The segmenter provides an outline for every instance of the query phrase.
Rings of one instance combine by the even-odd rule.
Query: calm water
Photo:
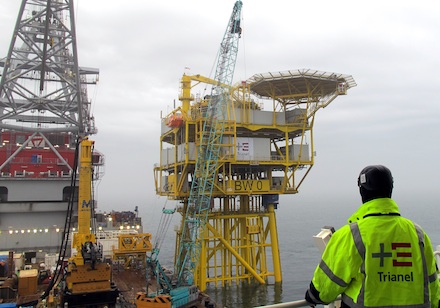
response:
[[[308,202],[302,201],[300,205],[281,204],[277,212],[278,235],[279,239],[283,278],[283,282],[279,284],[259,285],[260,284],[251,285],[245,284],[235,285],[223,288],[209,288],[205,291],[219,304],[223,307],[241,307],[245,308],[303,299],[314,270],[320,259],[320,254],[313,241],[313,235],[317,234],[323,226],[330,225],[337,229],[345,224],[346,220],[355,210],[359,204],[345,204],[318,206],[316,202]],[[409,218],[421,225],[431,238],[434,247],[440,244],[440,229],[437,224],[436,205],[427,203],[414,205],[411,201],[398,202],[402,216]],[[171,261],[173,253],[174,246],[172,225],[168,231],[170,239],[162,246],[161,257]],[[145,222],[152,218],[143,218],[145,231],[155,233],[150,230]]]

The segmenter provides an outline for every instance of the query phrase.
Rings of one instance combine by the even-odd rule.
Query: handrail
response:
[[[270,305],[261,306],[255,307],[253,308],[289,308],[306,307],[310,306],[312,307],[313,306],[304,299],[302,300],[295,301],[289,302],[276,304]],[[338,296],[335,301],[325,306],[330,308],[339,307],[339,305],[335,305],[335,302],[341,300],[341,296]]]
[[[267,307],[274,308],[290,308],[303,307],[310,306],[310,304],[305,300],[300,300],[296,301],[290,302],[276,304],[263,306],[255,307],[253,308],[269,308]]]

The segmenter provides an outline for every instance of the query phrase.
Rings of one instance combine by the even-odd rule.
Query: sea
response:
[[[205,292],[221,307],[227,308],[236,307],[248,308],[293,301],[302,300],[321,256],[321,252],[314,243],[313,236],[319,233],[324,226],[331,226],[337,229],[344,225],[349,216],[361,205],[360,200],[349,200],[345,202],[338,198],[331,200],[327,198],[319,199],[319,195],[309,199],[303,198],[296,202],[285,198],[284,202],[280,202],[277,211],[277,225],[282,271],[282,283],[276,283],[270,282],[264,286],[257,283],[243,283],[222,287],[209,286]],[[426,202],[419,200],[421,198],[402,198],[393,199],[398,203],[401,215],[412,220],[420,225],[430,237],[435,251],[440,242],[440,227],[438,223],[438,203],[428,198]],[[168,261],[168,265],[172,267],[172,261],[174,250],[174,231],[169,229],[160,253],[160,259]],[[153,239],[155,231],[150,231],[145,221],[151,221],[151,217],[145,217],[144,222],[144,231],[153,233]],[[178,224],[179,217],[173,223]]]

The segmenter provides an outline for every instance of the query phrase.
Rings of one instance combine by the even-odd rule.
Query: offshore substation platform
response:
[[[300,69],[254,75],[247,80],[233,86],[219,85],[229,89],[228,99],[225,104],[226,115],[222,120],[220,137],[210,142],[218,142],[219,153],[216,159],[209,207],[206,223],[200,226],[199,244],[201,248],[194,282],[202,289],[208,284],[223,285],[233,282],[254,280],[264,283],[270,280],[281,282],[282,276],[275,210],[279,201],[279,195],[296,193],[314,164],[313,127],[317,111],[326,107],[339,95],[346,95],[349,89],[356,86],[354,79],[349,75],[306,69]],[[211,96],[198,91],[206,85],[218,86],[218,81],[199,75],[184,75],[181,80],[180,106],[162,117],[160,144],[160,162],[154,167],[156,194],[180,201],[178,210],[182,215],[182,226],[188,223],[188,214],[192,211],[188,205],[193,181],[201,176],[196,167],[207,126],[213,121],[206,111]],[[187,241],[181,228],[177,233],[177,248],[182,241]]]

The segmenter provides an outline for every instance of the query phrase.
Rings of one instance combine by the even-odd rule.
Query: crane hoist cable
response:
[[[162,210],[162,213],[160,221],[158,227],[156,239],[153,245],[154,249],[160,249],[165,239],[170,225],[172,220],[173,215],[176,210],[176,209],[171,210],[164,207]]]
[[[95,212],[95,193],[94,195],[95,189],[95,183],[94,179],[95,171],[96,170],[92,169],[91,194],[91,211],[92,215],[91,224],[91,232],[94,234],[96,234],[97,230],[96,219],[95,215],[93,215]],[[93,143],[91,150],[92,155],[93,157],[94,149],[94,145]],[[95,174],[98,176],[98,173]],[[92,164],[93,166],[93,161]]]
[[[68,198],[68,204],[62,237],[62,241],[60,247],[58,255],[58,260],[56,264],[56,268],[53,277],[45,291],[41,297],[41,299],[45,299],[47,297],[54,286],[58,281],[63,274],[63,262],[66,256],[67,247],[70,234],[72,218],[74,210],[75,200],[75,192],[77,177],[78,162],[80,141],[79,137],[76,141],[75,146],[74,162],[70,185],[70,192]]]
[[[152,250],[146,261],[148,268],[146,272],[147,291],[148,289],[149,277],[153,277],[157,282],[158,287],[156,288],[162,292],[165,290],[171,290],[172,284],[165,272],[165,268],[161,264],[158,259],[158,256],[162,245],[166,237],[167,232],[172,220],[172,217],[176,210],[177,209],[166,209],[164,205],[162,211],[162,215],[158,227],[156,240],[154,241]]]

